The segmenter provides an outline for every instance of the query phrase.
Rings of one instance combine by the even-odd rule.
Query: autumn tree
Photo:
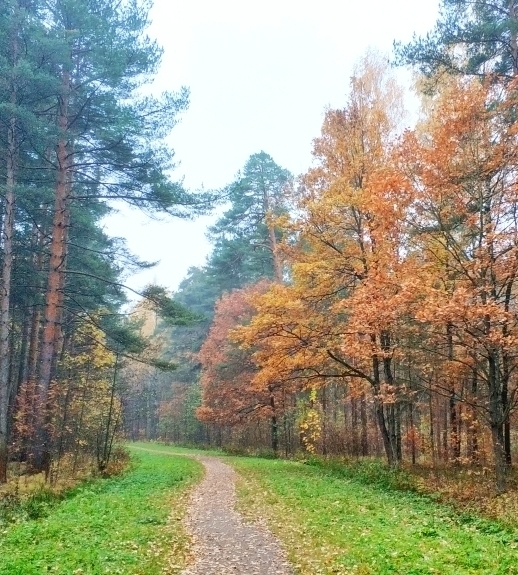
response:
[[[505,472],[511,455],[509,417],[515,407],[516,385],[514,374],[516,367],[515,339],[517,326],[515,318],[515,284],[517,271],[516,184],[516,128],[509,120],[516,107],[512,84],[508,89],[500,89],[474,81],[450,80],[435,100],[423,132],[406,136],[405,149],[414,183],[415,200],[412,223],[415,232],[412,236],[413,243],[422,255],[421,278],[421,308],[415,316],[426,326],[428,354],[442,356],[441,372],[457,384],[445,385],[458,401],[464,399],[487,423],[491,432],[498,491],[505,490]],[[475,380],[478,386],[463,394],[460,384],[464,380]]]
[[[120,398],[113,385],[116,356],[108,347],[105,334],[85,316],[76,318],[76,327],[63,354],[60,370],[60,379],[52,384],[49,394],[49,401],[52,407],[51,416],[48,422],[49,447],[54,465],[49,471],[52,475],[52,480],[57,480],[64,453],[71,455],[71,472],[74,473],[88,462],[96,460],[105,467],[108,461],[114,434],[120,427]],[[36,392],[34,381],[27,381],[21,387],[17,397],[14,418],[13,448],[15,453],[27,455],[31,448],[37,420],[34,412]]]
[[[363,384],[371,387],[379,429],[389,464],[396,465],[401,456],[398,411],[398,385],[393,366],[397,322],[391,304],[400,307],[403,299],[397,288],[405,230],[398,224],[408,202],[405,183],[391,163],[390,147],[395,137],[402,108],[400,90],[388,73],[381,57],[370,54],[361,62],[351,80],[351,91],[347,106],[342,110],[328,110],[320,138],[315,141],[314,154],[318,165],[305,175],[297,199],[295,217],[287,224],[292,237],[298,238],[294,248],[288,242],[283,249],[291,264],[292,285],[274,287],[257,302],[257,314],[248,325],[237,332],[237,338],[246,344],[261,341],[253,359],[260,368],[255,380],[264,386],[273,381],[298,379],[306,389],[311,385],[321,386],[333,378],[359,383],[359,394],[364,393]]]
[[[292,175],[276,163],[270,155],[263,151],[250,156],[242,171],[238,173],[235,180],[218,193],[228,203],[224,212],[209,230],[208,235],[214,246],[205,266],[198,268],[190,268],[175,295],[175,299],[204,317],[194,325],[177,327],[169,331],[169,343],[166,355],[178,364],[173,383],[174,389],[161,407],[161,413],[166,414],[168,404],[182,419],[186,418],[198,438],[201,434],[194,424],[192,407],[194,398],[199,398],[201,391],[199,387],[200,363],[197,355],[207,335],[214,316],[216,303],[222,295],[236,288],[241,288],[264,278],[282,280],[283,270],[277,247],[283,231],[273,223],[273,218],[286,212],[288,194],[292,181]],[[189,414],[182,412],[181,401],[185,401]]]
[[[251,350],[234,345],[229,336],[230,332],[250,319],[253,309],[251,302],[268,288],[268,282],[264,281],[226,294],[216,303],[215,316],[208,335],[200,351],[199,356],[202,368],[201,374],[202,404],[197,413],[201,420],[221,425],[232,426],[255,419],[269,419],[271,424],[271,445],[274,452],[278,452],[278,395],[278,386],[270,385],[266,388],[253,386],[253,379],[258,367],[251,361]]]

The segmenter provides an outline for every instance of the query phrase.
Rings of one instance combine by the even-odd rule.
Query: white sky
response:
[[[307,170],[311,162],[312,139],[318,136],[326,106],[341,107],[345,104],[349,78],[356,62],[370,46],[390,54],[394,39],[408,42],[414,32],[421,35],[431,29],[437,17],[438,0],[371,0],[367,2],[348,0],[265,0],[253,3],[249,0],[154,0],[150,35],[164,47],[163,65],[154,85],[157,92],[175,90],[184,85],[191,89],[191,105],[171,134],[170,140],[178,165],[175,176],[191,189],[216,189],[230,183],[251,154],[264,150],[279,164],[297,175]],[[143,259],[160,262],[156,267],[127,279],[126,283],[136,290],[153,281],[175,290],[191,265],[202,265],[211,248],[205,238],[206,225],[213,219],[207,217],[191,222],[168,218],[160,222],[150,220],[137,211],[125,209],[105,221],[108,234],[126,238],[129,249]]]

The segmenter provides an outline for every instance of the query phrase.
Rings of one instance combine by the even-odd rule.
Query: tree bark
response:
[[[454,380],[449,375],[449,399],[448,403],[449,413],[449,421],[450,425],[449,430],[450,431],[449,442],[450,459],[455,464],[459,462],[460,454],[460,439],[459,420],[457,406]],[[448,361],[453,362],[454,358],[453,339],[453,327],[451,323],[447,323],[446,329]]]
[[[62,93],[59,99],[59,111],[58,124],[60,136],[57,146],[57,177],[51,240],[49,269],[45,304],[44,325],[42,338],[38,384],[38,410],[36,423],[35,442],[33,457],[33,463],[36,470],[46,471],[50,462],[50,451],[48,427],[48,395],[57,348],[60,338],[61,296],[68,235],[68,220],[70,185],[70,161],[68,135],[68,115],[70,84],[70,74],[65,70],[62,80]]]
[[[270,389],[270,406],[272,411],[271,420],[271,445],[275,455],[279,454],[278,453],[279,445],[279,439],[278,424],[276,412],[276,408],[274,395],[272,389]]]
[[[430,445],[432,461],[432,466],[434,477],[437,473],[437,459],[435,443],[434,424],[433,394],[432,389],[432,383],[430,379],[428,404],[429,414],[429,433]]]
[[[512,464],[511,435],[509,396],[509,381],[510,379],[509,360],[507,352],[503,350],[502,357],[502,364],[503,368],[501,390],[501,402],[504,415],[503,430],[503,442],[506,462],[506,466],[510,468]]]
[[[263,185],[263,208],[265,221],[268,231],[268,240],[269,246],[272,256],[272,262],[274,274],[274,278],[277,283],[282,283],[283,279],[282,268],[278,254],[277,243],[274,226],[266,221],[270,211],[270,201],[269,192],[265,185]]]
[[[110,394],[110,401],[106,425],[106,429],[103,435],[102,444],[98,447],[97,457],[98,469],[101,473],[105,471],[110,459],[112,443],[110,434],[115,432],[115,427],[112,431],[112,421],[114,414],[114,409],[116,388],[119,364],[119,353],[116,351],[114,369]]]
[[[382,332],[380,339],[382,348],[384,353],[383,362],[383,369],[386,383],[390,386],[394,399],[392,404],[385,409],[385,419],[388,423],[389,440],[393,456],[397,462],[401,461],[401,440],[400,411],[397,405],[399,400],[396,394],[396,382],[393,374],[392,359],[389,355],[390,351],[391,341],[390,334],[386,332]],[[388,415],[386,412],[388,409]]]
[[[8,123],[7,139],[6,191],[4,201],[4,214],[2,230],[3,248],[2,283],[0,294],[0,484],[7,482],[8,442],[8,420],[10,389],[10,332],[11,322],[10,315],[11,281],[13,258],[13,246],[15,207],[16,136],[16,120],[13,116]],[[14,63],[17,58],[17,43],[16,38],[13,42]],[[10,103],[16,105],[16,91],[14,86]]]
[[[512,62],[513,74],[514,77],[518,76],[518,46],[517,35],[514,27],[515,27],[517,23],[516,4],[516,0],[509,0],[509,18],[512,24],[513,28],[510,35],[510,42]]]
[[[506,476],[507,468],[505,454],[504,444],[503,423],[504,417],[501,400],[501,391],[498,379],[499,373],[497,355],[494,350],[489,353],[488,364],[489,406],[489,413],[494,461],[496,480],[496,489],[498,493],[505,493],[507,486]]]
[[[469,448],[469,452],[470,462],[475,465],[479,463],[478,429],[478,416],[475,407],[471,407],[471,420],[468,428]],[[473,369],[471,384],[471,398],[474,405],[478,394],[478,374],[476,368]]]
[[[386,424],[386,420],[383,402],[380,393],[381,378],[380,377],[380,363],[377,355],[373,355],[372,362],[373,369],[374,391],[375,411],[379,430],[381,434],[387,461],[390,467],[397,467],[398,462],[395,450],[390,437],[389,431]],[[371,336],[372,340],[375,336]],[[375,338],[373,342],[375,344]]]
[[[361,431],[361,437],[360,439],[362,456],[365,457],[369,455],[368,440],[368,428],[367,409],[367,405],[365,393],[363,392],[360,397],[360,409]]]
[[[268,227],[270,248],[272,253],[272,257],[274,272],[274,276],[277,283],[282,283],[283,281],[282,267],[280,261],[277,248],[277,242],[274,227],[270,225]]]
[[[356,458],[359,454],[358,441],[358,411],[357,407],[358,399],[357,397],[351,397],[351,420],[352,442],[352,453]]]

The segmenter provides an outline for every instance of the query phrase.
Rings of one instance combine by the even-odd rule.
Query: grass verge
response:
[[[188,456],[193,455],[204,455],[202,454],[218,456],[226,454],[222,450],[214,449],[200,449],[187,447],[183,447],[172,444],[158,443],[160,442],[145,441],[147,442],[132,442],[127,444],[126,446],[131,449],[135,449],[139,452],[143,451],[151,453],[152,452],[159,454],[182,455]]]
[[[46,514],[36,519],[23,520],[13,525],[4,526],[0,532],[0,575],[41,575],[48,572],[57,575],[134,575],[177,574],[185,567],[188,553],[189,541],[180,524],[185,506],[185,495],[188,487],[202,475],[202,468],[197,462],[185,458],[142,452],[135,452],[131,469],[121,476],[89,482],[69,491],[64,499],[49,506]]]
[[[290,559],[300,575],[332,574],[337,575],[426,575],[432,574],[451,575],[477,574],[496,575],[518,575],[518,531],[475,516],[458,514],[450,507],[438,504],[423,496],[394,490],[393,486],[374,481],[367,484],[351,476],[339,476],[337,470],[288,461],[247,458],[232,458],[231,462],[242,476],[238,488],[241,512],[252,518],[264,517],[286,547]]]

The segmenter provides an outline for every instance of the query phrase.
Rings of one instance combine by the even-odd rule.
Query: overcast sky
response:
[[[345,104],[349,79],[354,65],[368,48],[376,48],[389,54],[394,40],[409,41],[414,33],[422,34],[431,29],[437,17],[438,0],[371,0],[367,2],[347,0],[264,0],[252,3],[248,0],[155,0],[149,33],[164,49],[163,64],[154,84],[156,92],[187,86],[191,92],[190,105],[169,138],[178,166],[174,175],[190,188],[219,188],[231,182],[251,154],[264,150],[279,164],[297,175],[310,167],[312,140],[318,135],[326,106],[341,107]],[[155,268],[127,279],[126,283],[136,290],[153,281],[175,290],[191,265],[202,265],[211,248],[204,236],[209,217],[189,223],[169,218],[160,222],[150,220],[138,212],[125,209],[105,222],[108,234],[127,238],[128,247],[143,259],[160,262]]]

